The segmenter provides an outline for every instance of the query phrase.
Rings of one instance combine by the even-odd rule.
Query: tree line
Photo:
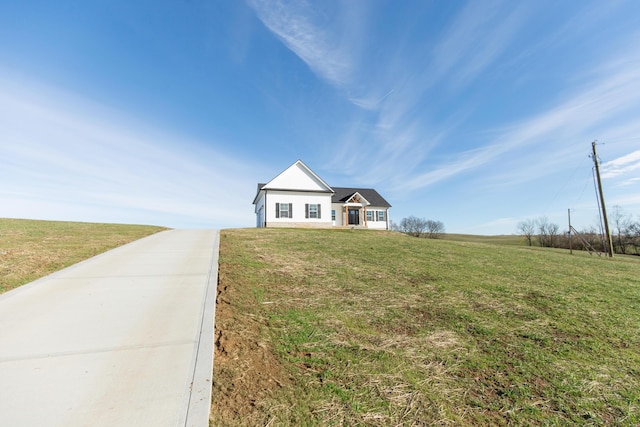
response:
[[[614,206],[609,224],[615,253],[622,254],[640,255],[640,220],[634,220],[632,216],[627,214],[618,206]],[[545,216],[537,219],[527,219],[517,224],[517,233],[524,237],[529,246],[536,244],[542,247],[569,248],[569,236],[566,231],[560,232],[560,228],[557,224],[550,222]],[[587,250],[592,248],[598,251],[604,251],[605,245],[603,233],[599,232],[595,225],[578,231],[578,237],[572,232],[571,248],[578,250]]]
[[[445,227],[443,222],[435,220],[420,218],[414,216],[410,216],[402,219],[398,224],[390,220],[390,230],[407,234],[415,237],[419,237],[435,239],[443,237],[445,233]]]

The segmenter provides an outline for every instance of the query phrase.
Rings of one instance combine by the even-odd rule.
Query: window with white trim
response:
[[[276,218],[292,218],[292,204],[290,203],[276,203]]]
[[[382,210],[378,211],[377,212],[377,220],[380,221],[385,221],[386,219],[386,212]]]
[[[305,217],[309,219],[321,219],[321,205],[319,204],[305,204]]]
[[[332,210],[331,213],[331,217],[332,221],[335,221],[336,219],[336,210]]]
[[[376,211],[368,210],[366,212],[366,220],[369,221],[374,221],[374,212]]]

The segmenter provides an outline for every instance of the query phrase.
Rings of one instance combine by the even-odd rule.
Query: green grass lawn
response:
[[[394,233],[354,230],[225,229],[221,236],[219,301],[217,322],[218,348],[214,378],[214,425],[513,425],[639,425],[640,419],[640,263],[618,258],[608,259],[560,251],[462,241],[418,239]],[[250,390],[251,383],[261,384],[260,390]],[[250,340],[245,348],[240,346],[243,339]],[[255,369],[263,360],[264,370]]]
[[[9,219],[0,218],[0,293],[4,292],[63,268],[113,248],[164,229],[150,226],[107,224]]]
[[[526,240],[523,236],[515,235],[495,235],[489,236],[477,235],[455,234],[444,234],[443,239],[451,241],[468,242],[482,243],[515,246],[529,246]]]

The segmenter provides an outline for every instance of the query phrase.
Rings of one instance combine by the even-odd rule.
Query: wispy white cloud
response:
[[[174,227],[198,225],[212,227],[252,225],[250,202],[255,180],[250,174],[251,166],[207,147],[203,144],[165,130],[130,121],[112,110],[73,95],[33,83],[22,85],[14,79],[0,74],[0,180],[3,184],[0,190],[0,216],[9,216],[118,222],[148,222]],[[229,209],[230,206],[245,206],[245,209]]]
[[[436,82],[445,76],[457,86],[464,86],[471,82],[494,62],[507,48],[513,40],[514,35],[522,26],[526,12],[525,4],[518,4],[514,9],[508,10],[513,6],[513,2],[493,1],[469,2],[452,22],[448,31],[434,50],[433,59],[435,66],[435,71],[432,77]]]
[[[582,88],[574,91],[549,109],[530,118],[508,125],[482,148],[451,154],[453,160],[445,161],[437,165],[428,172],[416,175],[411,179],[397,185],[408,191],[426,187],[461,174],[467,173],[481,166],[499,159],[506,154],[534,146],[544,146],[558,153],[570,154],[570,150],[566,150],[566,141],[582,140],[587,143],[596,135],[609,133],[609,127],[620,127],[619,118],[637,110],[637,101],[640,97],[640,76],[637,72],[640,58],[627,58],[623,61],[614,61],[618,66],[614,71],[608,67]],[[625,162],[626,170],[634,170],[637,166],[636,154],[620,159]],[[623,169],[613,167],[617,163],[610,163],[608,177]],[[555,168],[547,168],[536,173],[537,178],[542,173],[555,173]],[[519,175],[526,171],[519,169],[510,171]],[[535,157],[535,153],[528,151],[526,155]]]
[[[437,181],[442,177],[452,176],[478,162],[466,161],[474,156],[463,152],[458,159],[446,161],[442,168],[428,173],[413,174],[440,143],[447,140],[447,136],[471,114],[470,106],[461,106],[446,119],[434,122],[424,110],[428,111],[428,101],[434,90],[444,85],[457,90],[470,83],[495,63],[511,44],[526,15],[526,8],[522,6],[513,7],[511,3],[495,1],[488,4],[471,2],[460,12],[443,36],[436,40],[434,48],[427,49],[415,46],[406,49],[402,42],[394,48],[394,52],[403,52],[368,67],[361,65],[353,68],[361,70],[374,68],[380,72],[373,75],[363,72],[359,77],[358,96],[350,95],[349,100],[360,108],[377,113],[368,133],[359,134],[360,143],[340,144],[341,148],[354,147],[345,157],[357,158],[370,165],[370,172],[364,177],[370,181],[378,178],[395,180],[405,191],[418,183]],[[368,146],[374,147],[374,152],[367,156],[368,150],[363,150],[362,146],[365,141]],[[491,150],[481,150],[474,153],[486,153]],[[353,178],[358,179],[362,174],[356,174]],[[355,136],[350,131],[349,140]],[[415,69],[424,70],[416,74]]]
[[[395,191],[401,191],[408,192],[429,186],[476,168],[486,163],[497,156],[504,148],[496,145],[488,147],[477,149],[462,153],[457,153],[455,159],[446,163],[442,163],[428,172],[415,175],[411,179],[406,179],[396,183]]]
[[[313,10],[312,5],[305,1],[291,0],[249,0],[249,5],[255,10],[258,17],[267,28],[273,33],[293,52],[309,66],[311,70],[321,78],[335,85],[339,86],[349,82],[353,68],[349,53],[339,36],[329,27],[325,17]]]
[[[613,178],[634,171],[640,170],[640,150],[638,150],[610,161],[603,163],[601,167],[602,171],[602,178]]]
[[[637,178],[632,178],[624,181],[619,184],[622,186],[635,186],[640,184],[640,177],[635,177]]]
[[[385,94],[381,96],[377,93],[369,93],[360,97],[356,96],[349,96],[350,101],[357,106],[366,110],[374,111],[378,109],[383,101],[388,97],[393,94],[394,90],[395,89],[391,89]]]

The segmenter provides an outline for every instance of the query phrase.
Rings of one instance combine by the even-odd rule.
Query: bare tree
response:
[[[421,237],[424,233],[427,227],[427,223],[425,219],[414,217],[416,216],[410,216],[406,218],[403,218],[400,222],[400,231],[409,235],[417,237]]]
[[[418,218],[414,216],[410,216],[401,220],[398,228],[400,232],[413,236],[418,237],[439,238],[445,233],[445,226],[441,221],[429,220],[422,218]]]
[[[630,232],[630,227],[632,224],[631,218],[623,212],[623,210],[618,204],[613,207],[612,215],[610,217],[613,224],[614,242],[614,251],[622,254],[626,254],[626,249],[631,239]]]
[[[558,247],[559,243],[558,241],[559,239],[559,225],[555,223],[549,223],[548,226],[547,230],[548,234],[548,239],[549,247]]]
[[[628,242],[629,246],[633,248],[635,254],[640,256],[640,221],[638,222],[630,222],[628,229],[628,234],[629,238]]]
[[[527,219],[518,223],[517,227],[518,231],[522,236],[526,238],[529,246],[532,246],[532,238],[535,233],[536,224],[535,220],[531,219]]]
[[[536,220],[536,222],[538,229],[538,241],[541,247],[544,247],[548,245],[548,232],[547,232],[549,221],[547,217],[541,217]]]
[[[436,239],[441,237],[445,232],[445,228],[444,224],[440,221],[432,220],[426,220],[427,231],[427,235],[429,238]]]
[[[553,247],[557,245],[559,225],[549,222],[548,218],[545,215],[537,220],[538,230],[538,238],[540,246],[547,247]]]

